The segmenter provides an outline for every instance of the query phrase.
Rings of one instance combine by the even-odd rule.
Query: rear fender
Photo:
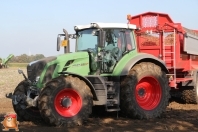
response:
[[[75,77],[77,77],[85,82],[90,88],[93,96],[93,100],[98,101],[98,99],[96,95],[96,93],[94,87],[90,81],[86,78],[78,74],[67,72],[59,72],[59,74],[64,75],[71,75]]]
[[[128,73],[132,67],[136,64],[140,63],[141,62],[151,62],[155,64],[160,66],[162,70],[166,73],[169,73],[168,69],[167,69],[164,61],[159,59],[156,57],[152,55],[144,53],[139,53],[141,54],[138,54],[129,60],[124,67],[121,72],[120,76],[128,75]]]

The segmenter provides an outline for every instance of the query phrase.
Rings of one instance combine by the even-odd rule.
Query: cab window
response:
[[[135,49],[135,42],[133,34],[134,33],[130,30],[126,30],[125,33],[126,38],[127,50],[131,50]]]

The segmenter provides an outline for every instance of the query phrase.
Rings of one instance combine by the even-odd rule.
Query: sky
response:
[[[11,53],[17,56],[24,54],[29,54],[33,55],[38,54],[42,54],[46,56],[53,56],[63,54],[63,49],[59,52],[56,50],[57,34],[63,33],[63,27],[70,33],[74,33],[74,26],[79,25],[88,24],[92,22],[104,22],[127,23],[127,19],[126,18],[127,14],[136,15],[146,12],[150,11],[155,12],[159,12],[169,14],[174,22],[182,23],[182,26],[186,27],[190,29],[198,29],[198,0],[91,0],[49,0],[1,0],[0,5],[0,58],[5,58]],[[75,44],[72,40],[70,47],[72,52],[75,50]]]

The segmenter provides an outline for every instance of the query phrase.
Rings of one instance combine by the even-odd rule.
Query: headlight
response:
[[[34,64],[40,60],[35,60],[37,61],[33,61],[29,63],[29,67],[30,66],[33,64]]]
[[[92,28],[93,27],[97,27],[97,24],[95,23],[91,23]]]
[[[93,27],[97,27],[97,23],[96,25],[94,22]]]
[[[74,30],[78,30],[78,27],[76,26],[75,25]]]
[[[40,76],[37,76],[35,81],[38,82],[40,78]]]

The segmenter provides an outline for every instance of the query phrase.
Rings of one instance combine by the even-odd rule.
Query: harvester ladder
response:
[[[163,30],[163,59],[165,62],[166,63],[168,62],[166,61],[171,61],[172,67],[166,67],[169,69],[173,69],[173,73],[169,74],[166,74],[172,76],[173,76],[173,80],[176,84],[176,52],[175,54],[176,50],[176,47],[175,34],[176,33],[174,28],[173,32],[164,32]],[[171,55],[173,57],[170,59],[166,59],[167,54]],[[171,47],[172,47],[170,52],[169,50],[168,53],[166,48],[167,46]],[[166,33],[171,34],[173,34],[173,36],[169,37],[165,36]],[[168,43],[168,45],[166,44],[166,40],[164,40],[168,38],[169,40],[171,43]],[[171,39],[174,41],[170,41]]]

